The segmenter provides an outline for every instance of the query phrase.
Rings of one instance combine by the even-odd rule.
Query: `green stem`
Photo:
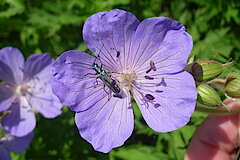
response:
[[[205,83],[207,84],[214,84],[225,85],[226,81],[226,79],[218,78],[216,78],[208,82]]]
[[[228,68],[235,64],[235,62],[233,61],[229,62],[228,62],[224,64],[223,65],[224,69]]]
[[[218,78],[214,79],[208,82],[205,83],[208,84],[209,84],[213,86],[213,87],[218,89],[222,91],[223,92],[225,92],[225,87],[226,79],[225,79]]]
[[[221,114],[223,115],[226,114],[224,115],[229,114],[236,114],[240,113],[240,110],[231,110],[230,112],[226,110],[218,109],[211,107],[209,107],[198,102],[196,104],[196,108],[195,110],[199,112],[210,114],[218,114],[222,115]]]

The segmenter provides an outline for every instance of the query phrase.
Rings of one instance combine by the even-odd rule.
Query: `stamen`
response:
[[[156,108],[162,106],[158,103],[154,104],[154,107]]]
[[[155,90],[155,92],[160,93],[164,92],[161,90]]]
[[[120,51],[117,51],[117,55],[116,58],[119,58],[120,54]]]
[[[146,94],[145,97],[149,100],[154,100],[156,98],[154,97],[150,94]]]
[[[113,98],[114,97],[122,99],[123,98],[121,94],[113,94]]]
[[[150,63],[150,69],[149,69],[145,72],[148,73],[152,70],[156,71],[157,69],[154,62],[151,60]]]
[[[146,73],[149,73],[152,69],[151,68],[147,70]]]
[[[150,62],[150,66],[152,70],[156,71],[157,69],[154,62],[151,60]]]
[[[163,77],[162,78],[162,79],[160,83],[158,84],[157,85],[157,86],[161,86],[161,85],[165,87],[167,86],[167,85]]]
[[[145,75],[145,79],[152,80],[154,79],[154,77],[146,76]]]

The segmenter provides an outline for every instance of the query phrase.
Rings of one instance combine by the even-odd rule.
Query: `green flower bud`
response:
[[[227,95],[234,98],[240,98],[240,74],[236,73],[234,73],[230,74],[227,78],[227,80],[225,86],[225,90]]]
[[[230,111],[230,110],[222,101],[218,94],[211,86],[203,84],[201,84],[197,86],[198,94],[197,102],[198,100],[198,102],[211,107],[218,106],[223,106],[226,110]]]
[[[194,77],[196,81],[201,82],[203,81],[210,80],[218,76],[222,73],[225,68],[231,66],[233,62],[225,63],[227,64],[222,64],[216,61],[210,60],[200,60],[194,63],[193,64],[191,68],[191,72]]]

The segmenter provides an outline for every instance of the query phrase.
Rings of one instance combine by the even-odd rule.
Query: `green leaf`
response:
[[[23,13],[25,10],[24,1],[22,0],[3,0],[0,4],[0,18],[10,18],[11,16],[15,16],[15,15]]]
[[[126,160],[157,160],[161,159],[168,160],[168,155],[165,154],[160,152],[153,147],[146,146],[142,146],[136,145],[137,146],[126,147],[122,147],[117,150],[114,150],[110,152],[111,158],[112,156],[111,160],[117,159]]]

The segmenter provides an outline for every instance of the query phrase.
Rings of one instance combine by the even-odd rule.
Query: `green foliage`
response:
[[[165,154],[158,151],[157,148],[144,145],[131,145],[133,146],[126,148],[127,147],[123,147],[116,151],[112,151],[110,160],[114,160],[118,159],[125,160],[136,160],[136,158],[139,160],[147,160],[145,159],[152,160],[157,160],[162,159],[167,160],[169,159],[168,155]]]
[[[38,52],[48,52],[55,58],[66,50],[77,49],[82,51],[89,52],[82,38],[82,29],[84,21],[91,15],[97,12],[118,8],[132,12],[141,20],[149,17],[160,16],[166,16],[182,22],[186,27],[188,32],[192,35],[194,42],[194,47],[192,53],[197,58],[218,60],[216,61],[225,62],[231,59],[236,62],[240,62],[240,34],[239,30],[240,24],[240,2],[236,0],[221,1],[217,0],[156,0],[123,0],[121,1],[111,0],[13,0],[0,0],[0,48],[7,46],[13,46],[18,48],[23,52],[25,57]],[[74,113],[65,107],[62,115],[56,119],[50,120],[38,116],[38,123],[33,141],[28,149],[21,154],[10,153],[13,160],[53,160],[75,160],[79,159],[90,160],[155,160],[159,159],[170,160],[182,160],[188,143],[196,128],[206,116],[199,113],[194,113],[189,124],[181,129],[170,133],[157,133],[153,131],[146,125],[136,104],[134,104],[135,120],[135,128],[133,134],[123,147],[115,149],[108,154],[99,153],[93,150],[91,146],[79,136],[77,129],[74,123]],[[240,67],[239,63],[237,63],[222,75],[225,76],[230,72],[240,72]]]

